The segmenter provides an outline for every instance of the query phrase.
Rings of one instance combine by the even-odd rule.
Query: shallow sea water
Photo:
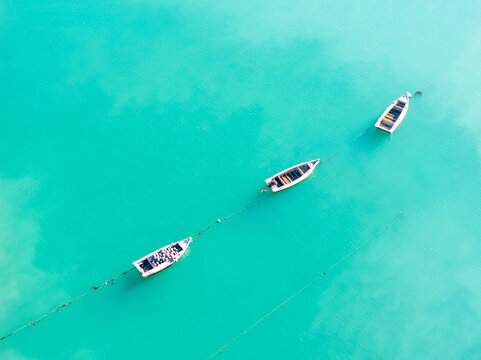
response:
[[[304,285],[381,230],[402,211],[406,216],[292,301],[229,346],[218,356],[227,359],[477,359],[481,357],[481,206],[481,125],[478,107],[481,78],[481,4],[477,1],[399,3],[392,1],[241,1],[102,1],[1,1],[0,6],[0,280],[0,330],[3,335],[129,268],[132,261],[165,244],[195,234],[212,222],[262,198],[257,206],[209,230],[197,240],[177,265],[147,280],[134,272],[0,343],[0,359],[207,358]],[[265,178],[295,163],[333,155],[310,179],[282,193],[259,194]],[[348,143],[375,122],[386,106],[405,91],[423,90],[424,96],[412,98],[408,116],[392,137],[371,129],[352,143]]]

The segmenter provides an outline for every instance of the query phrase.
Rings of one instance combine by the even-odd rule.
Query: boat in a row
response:
[[[320,159],[317,159],[310,161],[299,164],[282,171],[265,180],[266,183],[273,192],[277,192],[288,188],[302,181],[308,177],[314,170],[320,162]]]
[[[172,265],[180,259],[184,254],[193,239],[191,237],[168,245],[149,254],[132,263],[144,277],[148,277],[161,271]],[[312,174],[314,170],[320,163],[320,158],[313,160],[301,163],[288,168],[266,179],[265,181],[267,185],[274,193],[291,187],[304,180]],[[378,120],[375,125],[378,129],[392,134],[402,122],[407,112],[411,95],[408,91],[392,103],[384,112]]]
[[[392,103],[384,112],[378,120],[375,125],[379,129],[383,131],[387,132],[391,134],[394,132],[404,119],[408,110],[409,104],[409,99],[411,98],[411,94],[408,91]]]
[[[148,277],[157,273],[169,267],[179,260],[184,254],[193,239],[190,236],[189,238],[167,245],[133,262],[133,264],[139,271],[143,277]]]
[[[293,166],[274,175],[265,180],[266,183],[273,192],[277,192],[288,188],[306,179],[314,170],[316,166],[320,163],[320,158]],[[405,117],[409,106],[410,93],[406,92],[393,102],[383,113],[376,123],[375,126],[379,129],[386,132],[393,133],[401,123]]]

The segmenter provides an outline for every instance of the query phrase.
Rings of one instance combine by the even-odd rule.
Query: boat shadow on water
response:
[[[370,152],[375,150],[384,145],[386,141],[390,141],[393,135],[378,129],[372,126],[369,130],[365,135],[360,137],[358,143],[357,141],[354,145],[357,151],[362,152]]]

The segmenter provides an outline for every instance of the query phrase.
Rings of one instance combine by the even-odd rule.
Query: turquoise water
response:
[[[481,226],[481,126],[478,107],[481,78],[481,4],[477,1],[403,3],[391,1],[336,2],[288,1],[183,1],[0,1],[0,274],[0,333],[6,334],[130,267],[132,261],[170,242],[192,235],[217,219],[265,197],[259,205],[206,232],[191,247],[186,257],[175,266],[145,281],[134,272],[0,343],[0,359],[99,359],[143,357],[205,359],[316,276],[380,230],[402,211],[407,216],[284,307],[228,347],[219,357],[226,359],[473,359],[481,358]],[[264,179],[290,165],[337,153],[302,184],[278,194],[260,194]],[[373,123],[388,104],[403,92],[423,90],[424,96],[413,98],[407,118],[392,137],[371,130],[349,145],[343,146]]]

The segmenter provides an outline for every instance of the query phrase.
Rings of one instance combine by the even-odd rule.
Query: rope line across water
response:
[[[201,231],[197,233],[193,236],[193,241],[195,241],[198,237],[202,235],[208,230],[224,221],[229,219],[233,217],[258,205],[264,200],[268,198],[267,197],[263,197],[255,202],[254,204],[248,205],[227,216],[220,218],[215,222],[211,224],[205,228]]]
[[[136,268],[130,268],[119,275],[114,277],[100,285],[91,287],[91,289],[70,301],[63,304],[41,316],[39,318],[28,323],[0,338],[0,342],[16,333],[30,326],[36,325],[47,317],[60,310],[101,288],[113,283],[114,280],[123,276]],[[193,241],[210,229],[216,225],[258,205],[268,197],[263,197],[252,204],[244,207],[229,215],[219,219],[215,222],[211,224],[204,229],[193,236]],[[371,127],[368,128],[346,143],[342,145],[328,157],[323,161],[320,162],[320,164],[324,163],[328,161],[345,147],[346,147],[370,130]],[[269,313],[266,317],[270,315]],[[259,322],[263,320],[262,318]]]
[[[363,131],[353,138],[347,142],[342,145],[330,155],[326,158],[326,160],[320,162],[320,164],[322,164],[332,159],[332,157],[333,157],[346,147],[365,134],[373,127],[369,126],[366,130]]]
[[[101,288],[105,287],[108,285],[113,284],[114,280],[115,280],[125,275],[135,268],[131,268],[114,277],[100,285],[91,287],[92,288],[79,296],[65,303],[60,305],[54,309],[46,313],[37,319],[30,322],[4,336],[0,338],[0,341],[4,340],[14,334],[26,328],[26,327],[36,325],[47,317],[60,310],[64,308],[78,300]]]
[[[270,311],[264,315],[228,342],[207,358],[206,360],[210,359],[221,353],[229,346],[241,337],[261,323],[288,303],[294,299],[314,284],[332,270],[357,252],[369,242],[379,237],[395,224],[395,223],[405,216],[401,211],[393,220],[393,221],[386,226],[379,232],[356,247],[335,263],[326,270],[320,273],[313,279]]]
[[[113,284],[114,280],[115,280],[135,269],[134,267],[129,269],[97,286],[93,286],[87,291],[66,303],[60,305],[52,310],[48,312],[36,319],[26,324],[4,336],[0,338],[0,342],[1,341],[30,326],[36,325],[47,317],[73,303],[101,288],[105,287],[108,285]],[[201,235],[208,230],[214,226],[239,214],[256,206],[268,197],[263,197],[255,202],[255,203],[244,207],[233,213],[220,219],[208,226],[204,229],[193,236],[193,240],[197,239]]]
[[[261,323],[270,316],[286,305],[286,304],[294,299],[331,271],[340,264],[348,259],[356,253],[368,243],[373,240],[379,237],[393,226],[396,222],[405,217],[405,213],[400,212],[392,221],[381,230],[349,252],[323,272],[319,273],[316,277],[301,288],[259,319],[228,342],[207,358],[206,360],[210,359],[223,352],[227,347]],[[417,206],[433,196],[434,192],[430,192],[415,205]]]

